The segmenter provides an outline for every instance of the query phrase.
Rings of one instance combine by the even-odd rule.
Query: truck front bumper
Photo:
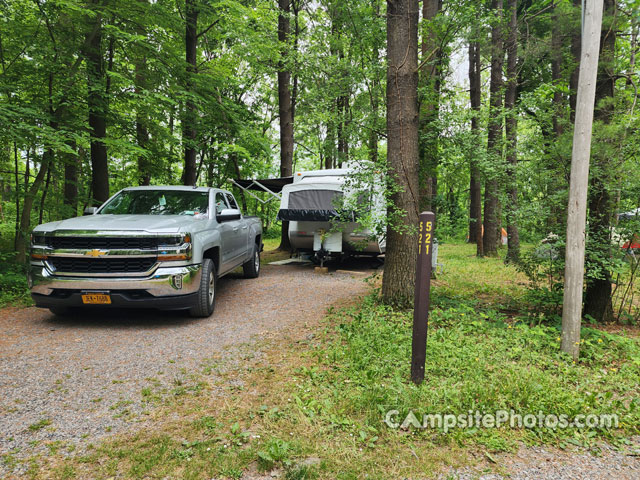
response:
[[[195,303],[200,284],[202,266],[199,264],[174,267],[159,267],[151,275],[144,277],[103,277],[57,276],[44,265],[31,265],[29,275],[31,294],[36,306],[45,308],[83,306],[82,293],[109,293],[112,304],[100,306],[111,307],[127,307],[154,308],[170,310],[186,309],[192,307]]]

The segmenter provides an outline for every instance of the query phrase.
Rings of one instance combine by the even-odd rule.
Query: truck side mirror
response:
[[[98,208],[99,207],[86,207],[84,210],[83,216],[84,215],[93,215],[97,212]]]
[[[241,213],[239,209],[224,209],[216,215],[217,222],[221,222],[233,220],[237,220],[241,218]]]

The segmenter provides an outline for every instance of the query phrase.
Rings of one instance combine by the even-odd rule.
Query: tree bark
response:
[[[570,93],[569,97],[570,109],[570,122],[572,125],[575,121],[575,116],[579,75],[581,52],[581,44],[582,40],[581,35],[581,21],[577,21],[572,29],[571,40],[571,55],[574,65],[574,67],[570,75],[569,85]],[[573,6],[576,18],[581,18],[581,4],[582,0],[573,0]]]
[[[26,258],[28,242],[28,233],[31,222],[31,214],[35,198],[44,180],[53,159],[53,150],[47,147],[42,156],[41,165],[35,178],[25,195],[22,212],[20,218],[20,225],[16,245],[16,259],[18,263],[26,263]]]
[[[15,196],[15,204],[16,212],[15,221],[14,244],[14,250],[18,250],[18,245],[20,234],[20,192],[19,169],[19,159],[18,148],[16,143],[14,140],[13,145],[14,160],[14,164]]]
[[[517,0],[508,0],[509,28],[507,43],[507,81],[505,93],[505,100],[506,120],[505,127],[507,154],[506,152],[507,168],[508,196],[506,208],[508,248],[506,260],[515,263],[519,262],[520,252],[519,232],[517,224],[518,196],[516,172],[517,164],[517,113],[515,108],[517,88],[517,44],[518,40],[517,19]]]
[[[552,59],[551,65],[552,67],[552,80],[554,88],[554,93],[552,99],[552,120],[553,130],[557,139],[564,134],[564,103],[563,96],[559,88],[562,81],[563,47],[562,35],[563,25],[560,20],[558,4],[556,0],[553,7],[552,22],[551,51]]]
[[[288,58],[288,45],[290,34],[290,26],[291,0],[278,0],[279,9],[278,22],[278,39],[280,43],[281,57],[279,62],[277,75],[278,85],[278,98],[280,125],[280,173],[282,177],[291,176],[293,172],[293,149],[294,145],[293,116],[291,92],[291,73]],[[291,246],[288,233],[289,222],[283,220],[282,227],[281,241],[279,250],[291,250]]]
[[[441,79],[441,52],[437,29],[431,24],[442,8],[442,0],[423,0],[422,18],[425,26],[422,36],[421,50],[423,63],[420,74],[421,96],[419,100],[419,143],[420,165],[419,175],[420,211],[432,211],[437,214],[434,201],[437,191],[438,142],[439,130],[436,125],[439,115]]]
[[[585,297],[584,314],[589,315],[599,322],[613,322],[612,291],[612,282],[609,261],[611,254],[611,218],[612,204],[608,184],[611,158],[601,150],[594,152],[592,160],[594,167],[590,176],[589,207],[589,228],[588,241],[589,251],[587,256],[591,271],[600,272],[600,278],[587,279]],[[600,56],[596,86],[594,120],[606,125],[611,123],[614,112],[613,102],[615,83],[615,49],[616,35],[615,14],[616,4],[615,0],[604,0],[604,10],[600,44]],[[606,143],[611,139],[601,138],[600,143]]]
[[[182,178],[184,185],[195,185],[197,180],[196,163],[197,140],[196,115],[196,107],[190,95],[194,88],[194,78],[197,68],[197,24],[199,11],[196,5],[196,0],[185,0],[186,19],[185,30],[186,81],[187,99],[185,103],[185,107],[184,118],[182,127],[183,137],[184,159],[184,168]]]
[[[92,188],[93,196],[92,203],[102,203],[109,198],[109,182],[107,148],[105,143],[108,108],[106,92],[106,84],[102,45],[102,17],[99,12],[95,12],[95,16],[89,21],[93,23],[91,30],[87,35],[85,58],[87,66],[88,82],[88,94],[89,128],[91,137],[90,144],[90,152],[92,171]],[[93,0],[91,5],[100,6],[99,0]]]
[[[418,25],[419,9],[417,0],[388,0],[387,5],[387,114],[388,160],[390,167],[391,179],[398,187],[391,197],[393,207],[387,229],[387,241],[385,267],[382,286],[382,295],[385,302],[393,304],[410,305],[414,292],[417,250],[417,240],[416,231],[418,219],[419,198],[418,181],[419,168],[418,121],[419,117],[417,96],[418,78],[417,68],[418,64]]]
[[[497,217],[498,197],[498,180],[501,175],[502,167],[502,148],[501,143],[503,126],[501,112],[502,108],[503,88],[502,70],[504,61],[504,46],[502,26],[503,10],[503,0],[492,0],[492,9],[495,13],[496,19],[491,32],[491,62],[490,99],[487,152],[491,163],[491,168],[486,173],[484,204],[484,221],[483,252],[484,256],[496,256],[497,252],[499,221]]]
[[[68,207],[70,216],[74,217],[77,215],[78,203],[78,157],[74,154],[67,154],[64,163],[64,176],[63,199],[63,204]],[[75,141],[71,141],[70,146],[74,151],[76,148]]]
[[[470,205],[469,242],[477,244],[477,256],[483,256],[482,228],[482,182],[477,160],[475,157],[475,149],[472,150],[470,162]],[[470,93],[470,106],[472,111],[471,124],[471,129],[474,145],[479,145],[479,117],[481,105],[481,70],[479,46],[479,42],[470,42],[469,49],[469,71]]]
[[[138,98],[138,106],[136,109],[136,138],[138,146],[142,151],[138,155],[137,163],[138,165],[138,173],[139,177],[138,181],[140,185],[149,185],[151,178],[151,166],[148,155],[147,149],[149,141],[149,134],[147,126],[147,121],[145,114],[140,106],[143,103],[140,98],[144,93],[146,86],[146,58],[143,57],[137,61],[135,68],[135,93]]]
[[[561,349],[572,356],[574,360],[578,359],[579,353],[584,270],[585,234],[589,164],[598,60],[602,14],[602,0],[594,0],[586,3],[585,16],[585,39],[584,50],[581,54],[580,76],[579,80],[576,115],[572,151],[572,158],[567,220],[564,286],[562,321],[562,332]]]

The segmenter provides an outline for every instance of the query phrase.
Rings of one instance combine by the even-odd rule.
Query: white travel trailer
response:
[[[383,235],[376,236],[373,232],[363,227],[357,220],[353,206],[357,203],[361,212],[363,205],[375,222],[383,222],[386,215],[385,205],[380,185],[362,185],[361,179],[353,180],[357,175],[353,169],[331,169],[295,173],[292,183],[283,187],[278,219],[289,221],[289,236],[292,247],[300,252],[314,252],[320,260],[330,256],[365,255],[376,256],[385,253],[386,241]]]
[[[322,261],[328,257],[343,257],[353,255],[365,255],[376,256],[385,253],[386,245],[385,231],[386,209],[380,176],[375,180],[368,181],[364,179],[372,176],[360,174],[353,168],[344,168],[298,172],[291,177],[261,180],[233,180],[231,182],[252,196],[248,190],[265,191],[281,202],[277,219],[289,222],[289,237],[292,247],[300,253],[312,253],[317,260]],[[365,212],[370,224],[377,225],[378,235],[365,227],[357,220],[358,213]]]

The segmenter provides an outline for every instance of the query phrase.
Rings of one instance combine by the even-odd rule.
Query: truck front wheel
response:
[[[195,304],[189,311],[190,315],[194,317],[208,317],[214,312],[215,305],[217,274],[215,264],[211,259],[205,258],[203,262],[201,279],[199,289],[197,293],[197,299]]]

